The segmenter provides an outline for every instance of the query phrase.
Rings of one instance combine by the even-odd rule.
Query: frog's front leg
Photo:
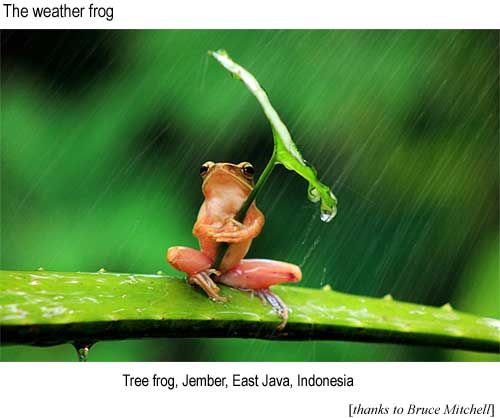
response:
[[[259,235],[264,225],[264,217],[258,208],[257,208],[254,202],[250,207],[243,223],[237,221],[233,218],[227,218],[221,228],[209,230],[208,234],[215,242],[238,243],[247,240],[251,240]]]
[[[176,269],[184,272],[188,274],[188,283],[199,287],[203,289],[210,299],[220,302],[225,302],[227,299],[219,295],[220,289],[215,283],[213,279],[219,276],[220,272],[210,268],[213,260],[202,252],[186,247],[170,247],[167,253],[167,261]]]
[[[288,318],[288,308],[278,295],[274,294],[269,288],[270,286],[285,282],[297,282],[301,280],[302,276],[301,270],[298,266],[284,262],[262,259],[247,259],[242,261],[236,266],[220,276],[217,281],[230,286],[246,290],[251,290],[259,296],[264,303],[268,302],[278,313],[282,320],[281,324],[278,326],[278,330],[282,330],[286,325]]]

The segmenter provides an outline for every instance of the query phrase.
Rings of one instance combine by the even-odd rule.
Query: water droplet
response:
[[[329,222],[336,216],[337,210],[337,200],[334,194],[328,189],[328,196],[323,195],[311,184],[309,184],[308,189],[308,196],[309,200],[315,203],[321,200],[320,215],[320,219],[324,222]]]
[[[105,273],[108,271],[104,268],[100,268],[98,271],[98,273]]]
[[[74,342],[73,345],[77,353],[79,363],[80,362],[85,362],[87,361],[90,350],[90,349],[94,343],[88,343],[90,342],[85,343],[79,342]]]
[[[325,205],[322,204],[321,207],[320,219],[324,222],[329,222],[335,217],[337,212],[336,207],[334,207],[330,208]]]
[[[325,222],[329,222],[336,216],[337,212],[337,199],[333,193],[328,189],[328,199],[322,198],[321,207],[321,214],[320,219]]]
[[[302,158],[302,161],[304,165],[308,167],[313,171],[315,175],[317,175],[317,171],[314,166],[311,165],[308,160]]]

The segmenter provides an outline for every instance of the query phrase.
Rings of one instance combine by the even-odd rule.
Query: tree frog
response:
[[[254,168],[249,162],[243,162],[239,164],[225,163],[216,163],[209,161],[201,165],[200,174],[203,180],[202,191],[205,199],[200,209],[192,232],[199,240],[200,250],[179,246],[168,248],[167,261],[176,269],[188,274],[188,283],[202,288],[213,301],[225,302],[225,298],[221,297],[216,282],[236,288],[255,292],[264,303],[269,302],[283,320],[278,329],[284,328],[288,319],[288,309],[279,297],[269,290],[270,286],[285,282],[299,282],[303,274],[298,266],[285,262],[261,259],[244,259],[254,238],[260,234],[264,223],[264,216],[253,201],[243,222],[238,222],[234,218],[254,187]],[[229,247],[217,271],[211,267],[216,256],[219,244],[224,242],[228,243]]]

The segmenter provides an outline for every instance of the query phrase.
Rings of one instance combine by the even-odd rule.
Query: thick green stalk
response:
[[[274,151],[263,172],[260,176],[254,188],[236,215],[235,220],[242,223],[250,206],[255,199],[258,193],[266,182],[270,175],[276,164],[276,154]],[[213,268],[218,269],[229,246],[229,243],[221,243],[218,248],[217,255],[214,262],[212,266]]]
[[[233,337],[301,340],[345,340],[427,345],[482,351],[500,352],[500,320],[484,318],[456,311],[448,305],[438,308],[394,301],[390,298],[379,299],[343,294],[326,289],[318,290],[287,286],[277,286],[272,289],[286,302],[290,309],[289,323],[282,332],[275,330],[280,320],[269,306],[263,306],[260,300],[248,293],[225,287],[221,291],[230,301],[226,304],[213,303],[201,292],[188,286],[184,280],[161,275],[148,275],[105,273],[68,273],[37,271],[0,271],[0,319],[2,344],[29,344],[43,346],[70,342],[80,347],[101,340],[154,337]]]

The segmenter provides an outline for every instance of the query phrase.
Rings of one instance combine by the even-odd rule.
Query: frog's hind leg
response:
[[[274,294],[268,287],[276,284],[286,282],[297,282],[301,280],[302,274],[299,267],[289,263],[270,260],[248,259],[242,261],[236,266],[219,277],[218,281],[230,286],[246,290],[250,290],[259,296],[263,303],[269,303],[279,315],[282,320],[277,329],[282,330],[285,326],[288,320],[288,308],[278,295]]]
[[[201,271],[205,271],[209,269],[212,263],[212,259],[200,251],[186,247],[177,246],[175,247],[170,247],[167,252],[167,260],[170,265],[177,270],[187,273],[188,275],[192,275]]]
[[[244,259],[237,265],[229,270],[219,277],[218,281],[233,287],[248,289],[266,289],[273,285],[286,282],[297,282],[301,280],[302,276],[301,269],[297,266],[289,263],[278,261],[262,259]]]
[[[170,247],[167,253],[167,260],[172,267],[188,274],[187,280],[189,284],[197,286],[204,290],[210,299],[221,302],[226,302],[225,298],[219,295],[220,290],[213,280],[221,274],[218,271],[210,268],[212,263],[212,259],[200,251],[186,247]]]

